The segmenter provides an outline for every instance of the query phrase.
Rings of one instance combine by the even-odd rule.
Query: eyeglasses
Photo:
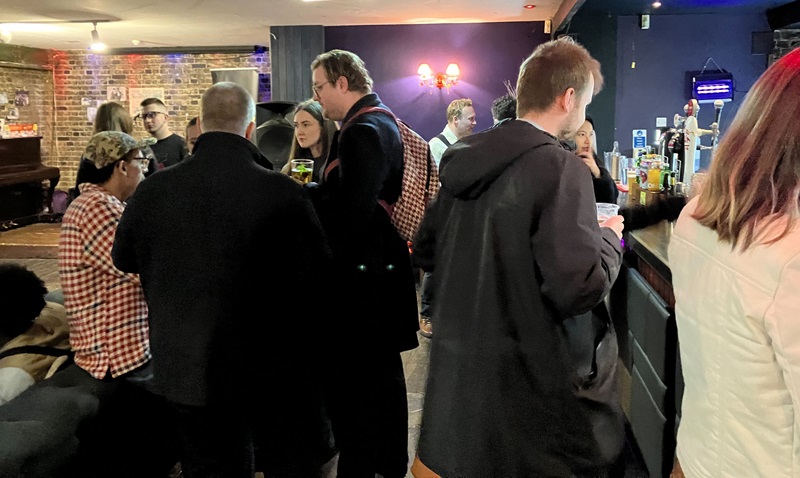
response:
[[[330,82],[326,82],[319,85],[315,84],[312,84],[312,90],[315,94],[319,94],[319,92],[323,89],[325,85],[330,84]]]
[[[141,113],[137,116],[142,119],[142,121],[149,119],[154,119],[156,118],[158,114],[162,114],[166,116],[166,113],[155,111],[151,111],[153,112]]]
[[[147,173],[149,169],[148,164],[149,166],[149,158],[145,156],[136,156],[132,159],[139,163],[141,169],[143,173]]]

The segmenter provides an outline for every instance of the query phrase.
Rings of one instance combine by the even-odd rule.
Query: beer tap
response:
[[[720,132],[719,125],[720,123],[721,113],[724,103],[722,100],[714,100],[715,116],[715,121],[711,124],[712,136],[712,157],[715,152],[718,145],[719,138]]]

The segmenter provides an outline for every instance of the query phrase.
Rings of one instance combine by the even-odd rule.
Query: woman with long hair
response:
[[[676,475],[682,472],[688,477],[737,476],[800,477],[800,345],[800,154],[800,49],[796,49],[768,68],[752,87],[715,154],[703,191],[686,205],[676,225],[668,253],[676,301],[676,314],[685,386],[677,447]]]
[[[292,159],[314,159],[313,181],[319,182],[323,164],[326,160],[334,135],[338,128],[335,122],[324,118],[320,104],[312,99],[301,102],[297,107],[294,116],[294,135],[289,156],[289,160],[281,171],[286,174],[290,174],[290,164]]]

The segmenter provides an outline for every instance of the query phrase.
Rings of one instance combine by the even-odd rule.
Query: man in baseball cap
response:
[[[125,413],[134,413],[129,423],[140,423],[153,434],[159,428],[153,417],[161,416],[161,405],[146,388],[152,375],[148,317],[149,313],[138,274],[123,273],[112,264],[111,251],[118,224],[129,198],[143,179],[148,163],[144,150],[155,141],[151,138],[139,141],[127,134],[115,130],[96,133],[88,143],[83,155],[87,165],[78,187],[81,193],[69,206],[63,216],[59,244],[59,270],[75,363],[69,370],[70,380],[77,384],[85,384],[95,390],[102,409],[115,411],[123,399],[142,405]],[[154,436],[148,435],[147,442]]]

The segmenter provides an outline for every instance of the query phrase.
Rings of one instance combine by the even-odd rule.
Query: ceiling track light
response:
[[[93,51],[98,52],[105,50],[106,46],[99,38],[99,34],[97,30],[97,21],[92,22],[94,28],[91,32],[92,41],[89,48]]]

